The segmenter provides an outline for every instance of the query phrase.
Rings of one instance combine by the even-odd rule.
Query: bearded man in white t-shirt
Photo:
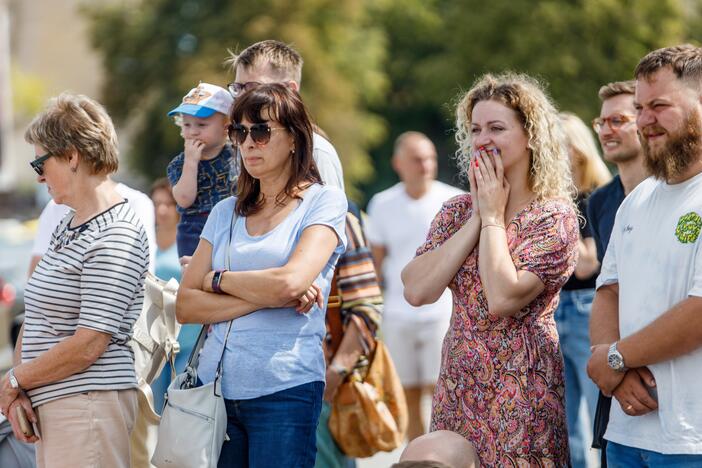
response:
[[[588,364],[588,373],[603,392],[614,396],[607,432],[607,461],[610,466],[643,467],[655,466],[702,467],[702,391],[699,384],[702,371],[702,201],[702,49],[689,45],[657,49],[642,59],[635,70],[636,82],[635,103],[638,127],[647,169],[652,176],[639,184],[623,202],[617,214],[597,285],[591,320],[592,356]]]
[[[373,196],[368,205],[369,220],[367,230],[377,271],[383,281],[385,305],[382,333],[394,362],[405,391],[409,416],[408,439],[412,440],[426,432],[420,411],[422,394],[432,394],[440,367],[442,341],[448,327],[452,308],[450,292],[446,291],[436,303],[420,307],[411,306],[404,298],[401,272],[404,267],[415,255],[417,248],[424,243],[432,221],[444,202],[462,192],[458,189],[435,180],[437,173],[437,153],[434,145],[425,134],[417,132],[405,132],[397,138],[391,163],[401,181],[392,187]]]

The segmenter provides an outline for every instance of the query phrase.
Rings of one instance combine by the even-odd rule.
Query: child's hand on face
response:
[[[200,161],[202,158],[202,153],[205,146],[203,142],[199,140],[195,139],[185,139],[184,144],[184,154],[186,160],[195,161]]]

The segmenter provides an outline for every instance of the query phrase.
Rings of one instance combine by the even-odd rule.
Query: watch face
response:
[[[613,353],[608,355],[608,363],[611,368],[615,370],[620,370],[623,366],[623,361],[620,355]]]

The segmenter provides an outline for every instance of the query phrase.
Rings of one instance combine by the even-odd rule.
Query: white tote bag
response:
[[[159,468],[216,468],[223,444],[226,438],[227,418],[225,405],[221,390],[221,380],[224,355],[233,320],[228,325],[214,381],[197,388],[197,372],[200,351],[205,341],[209,325],[203,326],[185,371],[177,376],[169,386],[159,428],[158,441],[151,463]],[[230,270],[230,251],[233,229],[237,217],[234,211],[231,220],[225,253],[225,262],[226,270]]]
[[[226,337],[214,382],[197,387],[197,367],[199,354],[208,326],[204,326],[185,372],[179,374],[169,386],[167,392],[167,399],[159,425],[158,440],[151,463],[159,468],[216,468],[226,434],[227,418],[225,405],[221,390],[222,359],[226,348]],[[227,329],[227,339],[231,328],[231,320]]]

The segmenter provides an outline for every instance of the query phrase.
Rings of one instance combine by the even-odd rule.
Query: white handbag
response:
[[[159,468],[216,468],[223,444],[226,438],[227,416],[224,399],[221,390],[223,359],[233,320],[228,325],[214,381],[210,383],[197,387],[197,372],[200,350],[204,344],[209,326],[203,326],[185,371],[177,376],[167,389],[166,401],[161,418],[157,446],[150,463]],[[230,246],[236,215],[233,213],[227,242],[225,263],[226,269],[230,270]]]

